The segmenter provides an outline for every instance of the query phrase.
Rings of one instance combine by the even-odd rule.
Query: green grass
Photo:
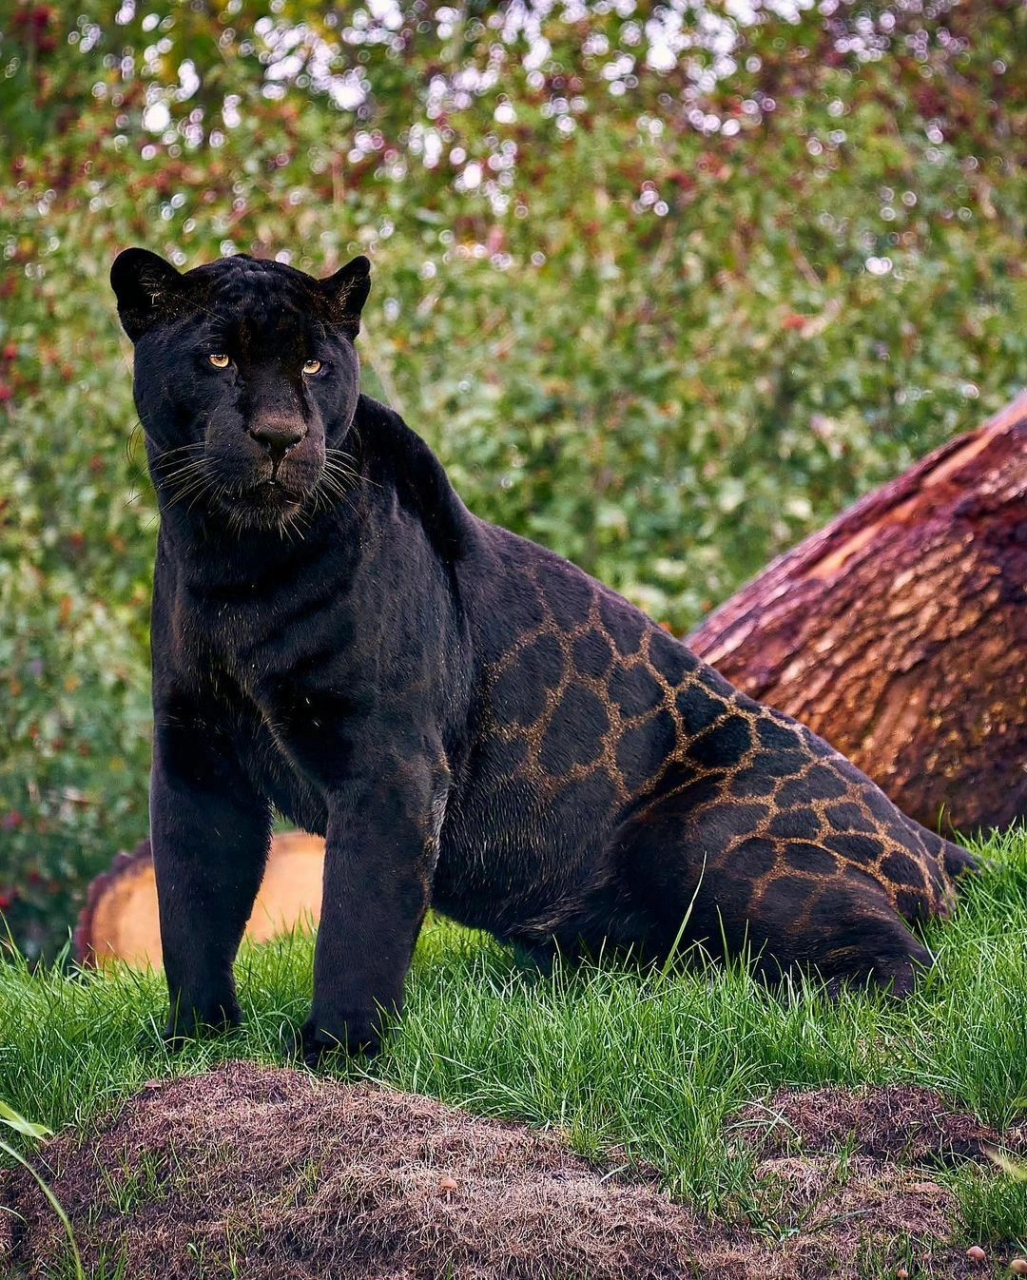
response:
[[[406,1012],[384,1054],[369,1066],[341,1065],[339,1075],[363,1075],[468,1107],[478,1113],[560,1128],[585,1155],[619,1144],[629,1158],[657,1165],[673,1192],[714,1213],[760,1220],[761,1206],[751,1156],[740,1154],[723,1125],[737,1108],[782,1086],[903,1082],[935,1086],[988,1124],[1004,1128],[1027,1111],[1027,832],[1018,831],[980,847],[988,869],[969,885],[955,919],[926,933],[938,965],[904,1005],[857,991],[832,1004],[812,986],[772,995],[740,969],[644,976],[629,965],[600,965],[539,976],[491,941],[441,921],[424,930],[410,978]],[[0,966],[0,1098],[31,1119],[56,1129],[105,1111],[153,1077],[199,1071],[233,1056],[278,1063],[284,1034],[305,1017],[311,978],[311,938],[296,935],[241,954],[237,974],[246,1027],[231,1037],[190,1044],[179,1056],[168,1056],[159,1038],[165,996],[161,977],[127,971],[67,977],[55,970],[34,974],[18,959]],[[964,1239],[1027,1246],[1027,1185],[1010,1174],[973,1167],[932,1175],[948,1180],[962,1205]],[[129,1200],[144,1189],[124,1187]]]

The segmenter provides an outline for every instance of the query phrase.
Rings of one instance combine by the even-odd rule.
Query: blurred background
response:
[[[436,449],[472,510],[550,546],[683,632],[771,560],[861,495],[1006,403],[1022,384],[1027,355],[1024,255],[1027,10],[1016,0],[903,0],[889,4],[677,0],[658,6],[615,0],[496,5],[390,0],[323,8],[290,0],[86,0],[57,4],[4,0],[0,15],[0,904],[11,939],[32,958],[51,956],[66,938],[88,880],[145,834],[150,739],[148,609],[157,519],[131,394],[131,357],[106,280],[117,250],[143,244],[185,268],[237,251],[278,258],[317,275],[364,251],[376,272],[360,344],[366,390],[392,404]]]

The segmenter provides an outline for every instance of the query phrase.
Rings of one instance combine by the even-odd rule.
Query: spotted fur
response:
[[[412,948],[428,905],[545,958],[624,946],[644,958],[664,959],[676,943],[701,942],[711,953],[750,954],[763,974],[816,970],[832,983],[873,980],[905,993],[931,955],[906,925],[948,912],[969,855],[905,818],[870,780],[804,726],[747,698],[628,602],[563,559],[467,512],[430,449],[393,412],[356,392],[355,338],[367,264],[320,283],[281,265],[230,259],[182,276],[149,254],[114,266],[121,313],[136,344],[136,391],[162,511],[153,614],[156,740],[151,820],[174,1030],[238,1018],[230,966],[261,875],[274,808],[327,839],[325,894],[316,956],[314,1007],[300,1042],[311,1061],[327,1046],[376,1047],[380,1008],[398,1009]],[[202,451],[213,478],[184,504],[161,466],[164,456],[182,448]],[[232,361],[231,381],[219,382],[194,360],[213,330]],[[325,376],[305,382],[296,371],[312,356],[324,361]],[[346,485],[323,483],[331,458],[344,457]]]

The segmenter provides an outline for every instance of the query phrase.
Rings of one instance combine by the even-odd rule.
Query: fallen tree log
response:
[[[143,840],[132,853],[118,853],[109,870],[92,880],[74,935],[75,958],[85,966],[103,966],[121,960],[139,968],[160,967],[162,960],[156,882],[149,840]],[[320,916],[324,841],[318,837],[296,832],[274,836],[264,878],[244,934],[253,942],[262,942],[298,927],[316,928]]]
[[[871,494],[777,561],[714,613],[687,638],[688,645],[747,693],[806,723],[871,776],[902,810],[933,829],[941,821],[958,830],[1001,827],[1027,816],[1027,395],[1023,393],[993,420],[940,448],[899,478]]]

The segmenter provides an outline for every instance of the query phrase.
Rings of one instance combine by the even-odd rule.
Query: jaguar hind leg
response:
[[[826,892],[824,899],[813,911],[806,955],[798,958],[798,968],[813,971],[826,982],[829,991],[836,996],[843,988],[870,986],[884,988],[896,997],[903,998],[911,994],[918,980],[933,964],[933,957],[924,943],[913,934],[891,904],[886,893],[877,883],[868,880],[867,884]]]
[[[832,990],[869,984],[890,989],[897,997],[910,994],[919,975],[934,962],[929,950],[906,926],[883,883],[846,856],[810,841],[776,840],[758,836],[728,836],[718,822],[684,821],[671,805],[665,813],[650,810],[645,819],[621,833],[621,852],[636,904],[644,906],[653,921],[653,946],[666,955],[676,941],[699,943],[716,958],[750,956],[756,973],[773,983],[789,975],[819,975]]]

